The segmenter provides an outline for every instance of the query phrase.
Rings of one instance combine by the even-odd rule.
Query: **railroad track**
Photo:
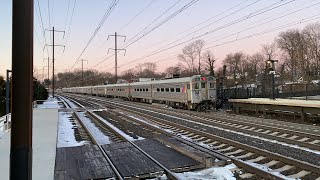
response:
[[[273,140],[277,140],[277,141],[312,149],[315,150],[320,150],[320,134],[288,129],[285,129],[286,126],[279,127],[263,124],[259,122],[249,122],[245,119],[239,119],[232,117],[225,117],[217,115],[213,117],[207,113],[201,113],[201,114],[190,111],[186,112],[186,111],[158,108],[157,108],[144,105],[140,106],[150,110],[170,115],[182,117],[182,118],[218,127],[251,135]],[[267,119],[263,121],[268,121]],[[201,117],[198,116],[201,115]],[[294,125],[297,126],[297,124]]]
[[[201,123],[229,130],[263,138],[273,140],[286,143],[290,145],[297,145],[303,148],[307,148],[315,150],[320,150],[320,136],[317,132],[313,133],[308,132],[299,130],[285,129],[286,126],[279,127],[275,126],[267,125],[260,122],[248,122],[244,119],[237,119],[238,115],[236,118],[219,116],[215,114],[215,117],[204,113],[201,114],[202,117],[199,117],[199,114],[191,111],[176,110],[159,108],[149,106],[145,104],[139,103],[140,104],[134,103],[137,105],[148,109],[157,112],[164,113],[169,115],[178,116],[191,121],[195,121]],[[310,131],[311,127],[307,126]],[[120,102],[126,104],[126,102]],[[263,121],[268,121],[267,119]],[[296,126],[298,124],[293,124]]]
[[[137,149],[153,162],[159,166],[165,173],[168,179],[173,180],[177,180],[179,179],[172,171],[168,169],[163,165],[147,153],[134,143],[128,139],[120,133],[107,124],[102,120],[94,113],[90,111],[85,112],[89,114],[89,118],[97,125],[98,125],[103,132],[105,134],[112,139],[112,142],[124,142],[124,141],[129,143]],[[84,121],[83,117],[84,116],[79,113],[81,112],[75,112],[74,114],[75,116],[89,135],[92,141],[99,149],[111,167],[114,172],[116,176],[115,178],[121,180],[127,178],[127,177],[122,176],[110,158],[108,154],[103,147],[102,148],[103,143],[101,139],[92,129],[92,128],[87,127],[89,126],[88,122]],[[83,108],[85,108],[86,107],[76,101],[72,100],[75,103],[79,106]],[[85,104],[89,104],[91,108],[93,103],[86,102],[88,103]],[[86,101],[81,101],[84,102]]]
[[[129,112],[138,115],[147,119],[161,128],[180,136],[187,137],[196,141],[204,145],[215,149],[220,152],[229,156],[233,156],[249,164],[260,164],[261,167],[273,169],[274,172],[280,172],[287,177],[296,178],[315,179],[319,177],[319,166],[314,165],[301,161],[290,158],[254,147],[241,143],[224,138],[193,128],[168,120],[164,120],[167,118],[162,118],[151,114],[149,110],[142,110],[141,108],[131,107],[127,105],[115,102],[112,102],[95,98],[87,97],[95,100],[95,104],[97,102],[123,110],[125,112]]]

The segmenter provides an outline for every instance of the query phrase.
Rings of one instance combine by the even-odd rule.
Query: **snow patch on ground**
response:
[[[230,164],[223,167],[213,167],[197,171],[190,172],[176,173],[175,174],[177,175],[179,179],[186,180],[236,180],[233,173],[230,170],[237,167],[233,164]],[[166,180],[168,179],[165,174],[161,176],[154,179],[155,180]]]
[[[111,128],[125,138],[126,140],[131,141],[141,140],[145,139],[145,138],[137,136],[138,138],[139,139],[135,139],[129,135],[125,133],[121,130],[106,120],[102,118],[98,115],[95,116],[99,118],[99,120],[100,120]]]
[[[85,116],[85,112],[79,112],[78,114],[80,118],[83,123],[89,130],[95,138],[99,144],[103,145],[105,144],[109,144],[111,143],[110,138],[103,133],[90,119]]]
[[[58,133],[58,138],[57,147],[67,147],[80,146],[85,144],[85,141],[79,141],[81,142],[76,141],[74,131],[75,126],[71,123],[69,118],[72,117],[72,113],[68,112],[59,112],[59,116]]]
[[[61,107],[58,102],[60,101],[55,97],[54,99],[51,95],[47,100],[42,103],[44,104],[37,104],[36,108],[61,108]]]
[[[61,96],[59,96],[62,100],[66,102],[70,107],[71,108],[78,108],[77,104],[76,106],[75,103],[72,102],[68,99]]]
[[[231,164],[224,167],[214,167],[206,169],[199,171],[192,172],[176,173],[177,176],[182,179],[202,180],[213,180],[211,179],[220,180],[236,180],[233,173],[229,170],[237,167],[235,166],[237,165]]]
[[[297,180],[294,178],[290,178],[283,175],[279,172],[276,172],[266,166],[259,164],[258,164],[251,162],[245,161],[247,162],[242,161],[245,163],[257,168],[270,173],[274,175],[279,177],[280,179],[291,180]]]

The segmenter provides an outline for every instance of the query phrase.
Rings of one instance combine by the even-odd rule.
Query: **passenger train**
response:
[[[91,95],[95,96],[114,97],[120,98],[127,100],[150,103],[155,102],[164,103],[171,107],[175,107],[187,109],[193,109],[198,111],[202,111],[212,109],[215,107],[216,99],[216,80],[214,77],[210,76],[205,77],[200,75],[193,75],[195,76],[181,78],[158,80],[141,82],[137,82],[118,84],[113,84],[94,86],[79,87],[63,88],[61,92],[67,93],[71,93]]]

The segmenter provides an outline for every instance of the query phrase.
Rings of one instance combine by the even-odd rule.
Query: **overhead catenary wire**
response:
[[[70,71],[75,65],[78,60],[79,60],[86,50],[91,43],[94,38],[99,31],[100,29],[108,18],[117,4],[118,2],[118,0],[113,0],[110,5],[109,7],[100,21],[98,25],[89,39],[89,40],[83,49],[78,57],[75,62],[69,70]]]
[[[246,37],[241,37],[237,39],[214,45],[215,46],[212,46],[204,48],[204,50],[206,50],[215,47],[222,46],[228,44],[246,39],[247,39],[258,36],[276,31],[290,27],[300,24],[305,23],[316,20],[320,19],[320,14],[316,15],[314,15],[303,19],[288,23],[284,25],[279,26],[266,30],[260,32],[245,36]],[[87,82],[94,79],[99,76],[91,76],[84,80],[84,82]],[[163,59],[160,61],[172,60],[170,59],[176,58],[176,56],[168,57],[167,59]],[[72,82],[76,84],[77,83],[81,81],[68,81],[69,83]]]
[[[145,33],[140,37],[127,45],[123,45],[126,47],[120,47],[122,48],[126,48],[130,46],[134,43],[141,39],[145,36],[161,26],[185,10],[197,2],[199,1],[197,0],[193,0],[188,3],[178,10],[174,12],[174,13],[170,15],[165,19],[152,28],[147,32],[144,32],[147,28],[171,9],[179,2],[182,0],[178,0],[163,13],[159,16],[142,30],[135,35],[135,37],[143,32]],[[104,59],[98,63],[91,67],[92,68],[93,68],[101,64],[105,61],[113,56],[113,55],[110,56]],[[133,39],[132,37],[129,41]]]
[[[148,4],[137,13],[131,18],[130,19],[127,23],[120,27],[119,30],[115,31],[117,32],[120,32],[124,30],[126,28],[139,16],[149,8],[155,1],[156,0],[151,0]],[[102,45],[98,47],[99,49],[105,45],[107,41],[107,40],[108,39],[104,40],[102,44],[100,44]],[[104,57],[102,58],[100,59],[102,59],[106,58]]]
[[[256,0],[255,2],[251,3],[250,4],[245,6],[245,7],[240,9],[240,10],[236,10],[236,12],[238,12],[240,12],[238,11],[245,9],[245,8],[250,6],[255,3],[256,3],[261,0]],[[277,2],[270,5],[266,7],[263,7],[265,8],[268,8],[278,4],[284,0],[279,0],[281,1],[277,1]],[[102,64],[103,62],[110,58],[110,56],[105,59],[101,61],[97,64],[92,67],[92,68],[97,66],[98,65]],[[159,49],[152,52],[151,51],[152,55],[157,54],[159,54],[155,52],[161,50],[161,48],[159,48]],[[141,59],[140,57],[138,61],[147,58],[145,57],[142,57]],[[192,39],[185,42],[184,43],[188,42],[194,39],[193,37]],[[262,10],[263,9],[262,7],[262,9],[261,9],[255,12],[258,12]],[[246,16],[243,17],[247,18],[244,20],[248,19],[250,19]],[[219,19],[221,20],[225,18],[223,17],[221,18]],[[124,48],[128,48],[128,45],[124,47]],[[119,68],[123,66],[125,65],[120,65]],[[235,12],[234,12],[230,13],[230,14],[234,14]],[[165,47],[169,46],[168,45],[168,44],[164,46]],[[216,22],[219,22],[217,21],[214,22],[210,24],[212,24]],[[189,34],[194,34],[194,32],[193,32]],[[169,43],[170,46],[173,43]],[[145,56],[149,57],[151,56],[147,55]],[[130,61],[129,63],[131,64],[132,62]],[[290,1],[294,1],[296,0],[292,0]],[[230,8],[230,9],[234,9],[232,8],[234,7]],[[228,15],[225,16],[229,16],[229,13]],[[206,28],[208,26],[207,24]],[[130,44],[131,45],[134,43]],[[132,61],[135,62],[137,61]],[[236,5],[235,7],[237,7]],[[176,47],[175,45],[174,47]]]
[[[42,31],[42,35],[44,39],[45,44],[47,44],[47,42],[45,34],[45,30],[42,16],[40,4],[39,0],[37,0],[38,11],[39,13],[41,25]],[[49,52],[48,48],[46,48],[47,50],[47,54],[49,57]]]
[[[265,12],[264,9],[260,9],[259,11],[255,11],[257,12],[264,13]],[[291,2],[293,1],[288,1]],[[282,5],[284,5],[283,3]],[[278,5],[277,7],[279,7]],[[270,9],[269,8],[269,10],[270,10]],[[251,14],[252,14],[252,13],[251,12]],[[250,18],[250,17],[249,16],[249,18]],[[110,57],[109,56],[109,58],[110,58]]]
[[[246,15],[222,26],[220,26],[212,30],[210,30],[202,34],[195,37],[196,38],[192,37],[192,38],[179,43],[168,47],[163,48],[165,49],[156,50],[145,56],[128,62],[125,63],[127,64],[120,65],[119,68],[130,64],[144,59],[151,56],[155,55],[173,48],[191,41],[194,39],[200,38],[207,35],[230,26],[237,24],[246,20],[257,16],[267,12],[283,6],[295,1],[296,0],[290,0],[290,1],[283,3],[274,7],[267,6],[271,8],[264,10],[261,9],[250,14],[250,16],[248,16]]]

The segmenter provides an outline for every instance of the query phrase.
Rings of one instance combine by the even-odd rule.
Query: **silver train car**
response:
[[[188,109],[194,109],[200,111],[211,109],[215,107],[216,99],[216,80],[213,76],[203,77],[199,75],[193,75],[195,76],[180,78],[170,79],[150,81],[142,82],[138,82],[118,84],[113,84],[94,86],[63,88],[61,92],[68,93],[72,93],[92,95],[97,96],[112,97],[121,98],[125,100],[150,103],[155,102],[163,103],[169,106],[174,107]]]

